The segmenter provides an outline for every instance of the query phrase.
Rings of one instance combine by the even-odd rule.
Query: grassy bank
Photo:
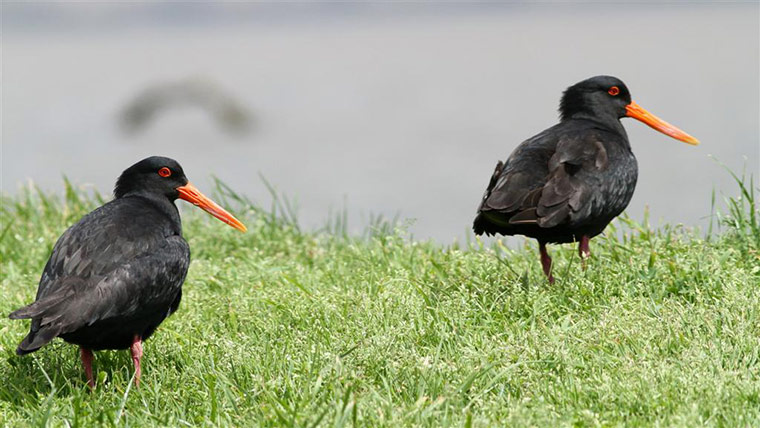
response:
[[[616,221],[614,230],[592,241],[593,260],[583,272],[573,246],[553,247],[557,281],[552,287],[544,279],[534,247],[512,250],[500,246],[455,248],[407,240],[403,232],[379,221],[364,239],[345,237],[337,220],[329,232],[303,232],[283,210],[262,210],[227,192],[225,200],[245,218],[250,231],[243,235],[195,210],[185,210],[183,225],[194,256],[179,311],[165,322],[145,347],[143,383],[139,389],[130,388],[132,366],[126,351],[96,353],[97,392],[89,394],[76,348],[59,340],[35,354],[20,358],[14,352],[29,323],[0,319],[0,426],[185,425],[339,426],[674,425],[760,426],[760,231],[751,187],[744,187],[744,195],[730,200],[708,238],[674,226],[655,231],[627,219]],[[3,200],[0,240],[0,312],[4,315],[33,300],[41,270],[58,235],[100,201],[69,188],[64,199],[29,193]]]

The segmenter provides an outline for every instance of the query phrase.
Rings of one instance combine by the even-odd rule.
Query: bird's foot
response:
[[[90,388],[90,390],[95,390],[95,385],[92,367],[93,355],[92,350],[80,347],[80,355],[85,371],[88,381],[88,385]]]
[[[132,344],[130,348],[131,353],[133,362],[135,367],[135,386],[139,387],[141,372],[140,361],[143,354],[143,349],[141,337],[139,335],[135,335]]]

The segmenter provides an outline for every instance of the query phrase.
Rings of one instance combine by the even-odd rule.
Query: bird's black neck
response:
[[[593,122],[594,126],[609,132],[619,135],[627,148],[630,152],[631,147],[628,139],[626,131],[619,118],[608,114],[604,114],[581,112],[577,112],[569,117],[563,118],[562,122],[574,120]]]
[[[176,228],[177,234],[181,234],[181,219],[175,203],[164,195],[158,194],[154,192],[136,191],[125,193],[121,198],[137,198],[142,200],[166,216]]]

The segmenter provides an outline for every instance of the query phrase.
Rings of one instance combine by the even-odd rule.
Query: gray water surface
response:
[[[183,6],[127,5],[4,5],[2,44],[2,191],[11,194],[30,179],[46,190],[61,190],[63,173],[76,183],[109,192],[119,172],[144,156],[160,154],[180,160],[191,180],[201,189],[209,189],[213,173],[237,190],[266,205],[270,200],[260,174],[286,195],[298,201],[300,218],[306,227],[321,227],[331,210],[348,209],[350,230],[360,231],[371,213],[415,219],[410,229],[414,236],[447,242],[466,238],[475,210],[497,160],[504,159],[523,140],[556,123],[558,99],[565,87],[598,73],[622,77],[639,104],[703,141],[697,148],[669,138],[629,118],[624,122],[640,166],[639,184],[628,212],[639,219],[648,205],[653,221],[705,227],[713,188],[735,196],[733,180],[709,155],[738,171],[745,167],[757,177],[760,160],[760,25],[758,4],[722,4],[635,5],[597,4],[483,5],[357,4]],[[229,93],[252,114],[250,134],[227,133],[202,108],[174,108],[160,115],[141,132],[126,135],[119,126],[119,113],[146,86],[189,80],[210,82]]]

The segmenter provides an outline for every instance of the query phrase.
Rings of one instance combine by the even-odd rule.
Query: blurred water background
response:
[[[629,118],[624,122],[640,165],[639,185],[627,213],[640,220],[647,205],[654,224],[666,222],[706,228],[713,191],[737,194],[731,178],[709,155],[740,173],[744,167],[757,178],[760,161],[760,5],[753,2],[726,4],[583,3],[492,4],[364,3],[46,3],[42,4],[2,3],[2,192],[12,194],[31,180],[47,191],[62,191],[62,174],[75,183],[109,193],[118,174],[135,161],[155,153],[179,159],[191,180],[204,191],[212,187],[211,173],[265,207],[271,201],[260,175],[298,204],[301,224],[310,228],[322,226],[331,212],[347,210],[350,232],[360,232],[372,214],[413,219],[410,234],[447,243],[466,240],[474,213],[497,159],[504,159],[519,142],[556,123],[558,100],[565,87],[593,75],[610,74],[624,79],[639,104],[702,140],[697,148],[672,140]]]

